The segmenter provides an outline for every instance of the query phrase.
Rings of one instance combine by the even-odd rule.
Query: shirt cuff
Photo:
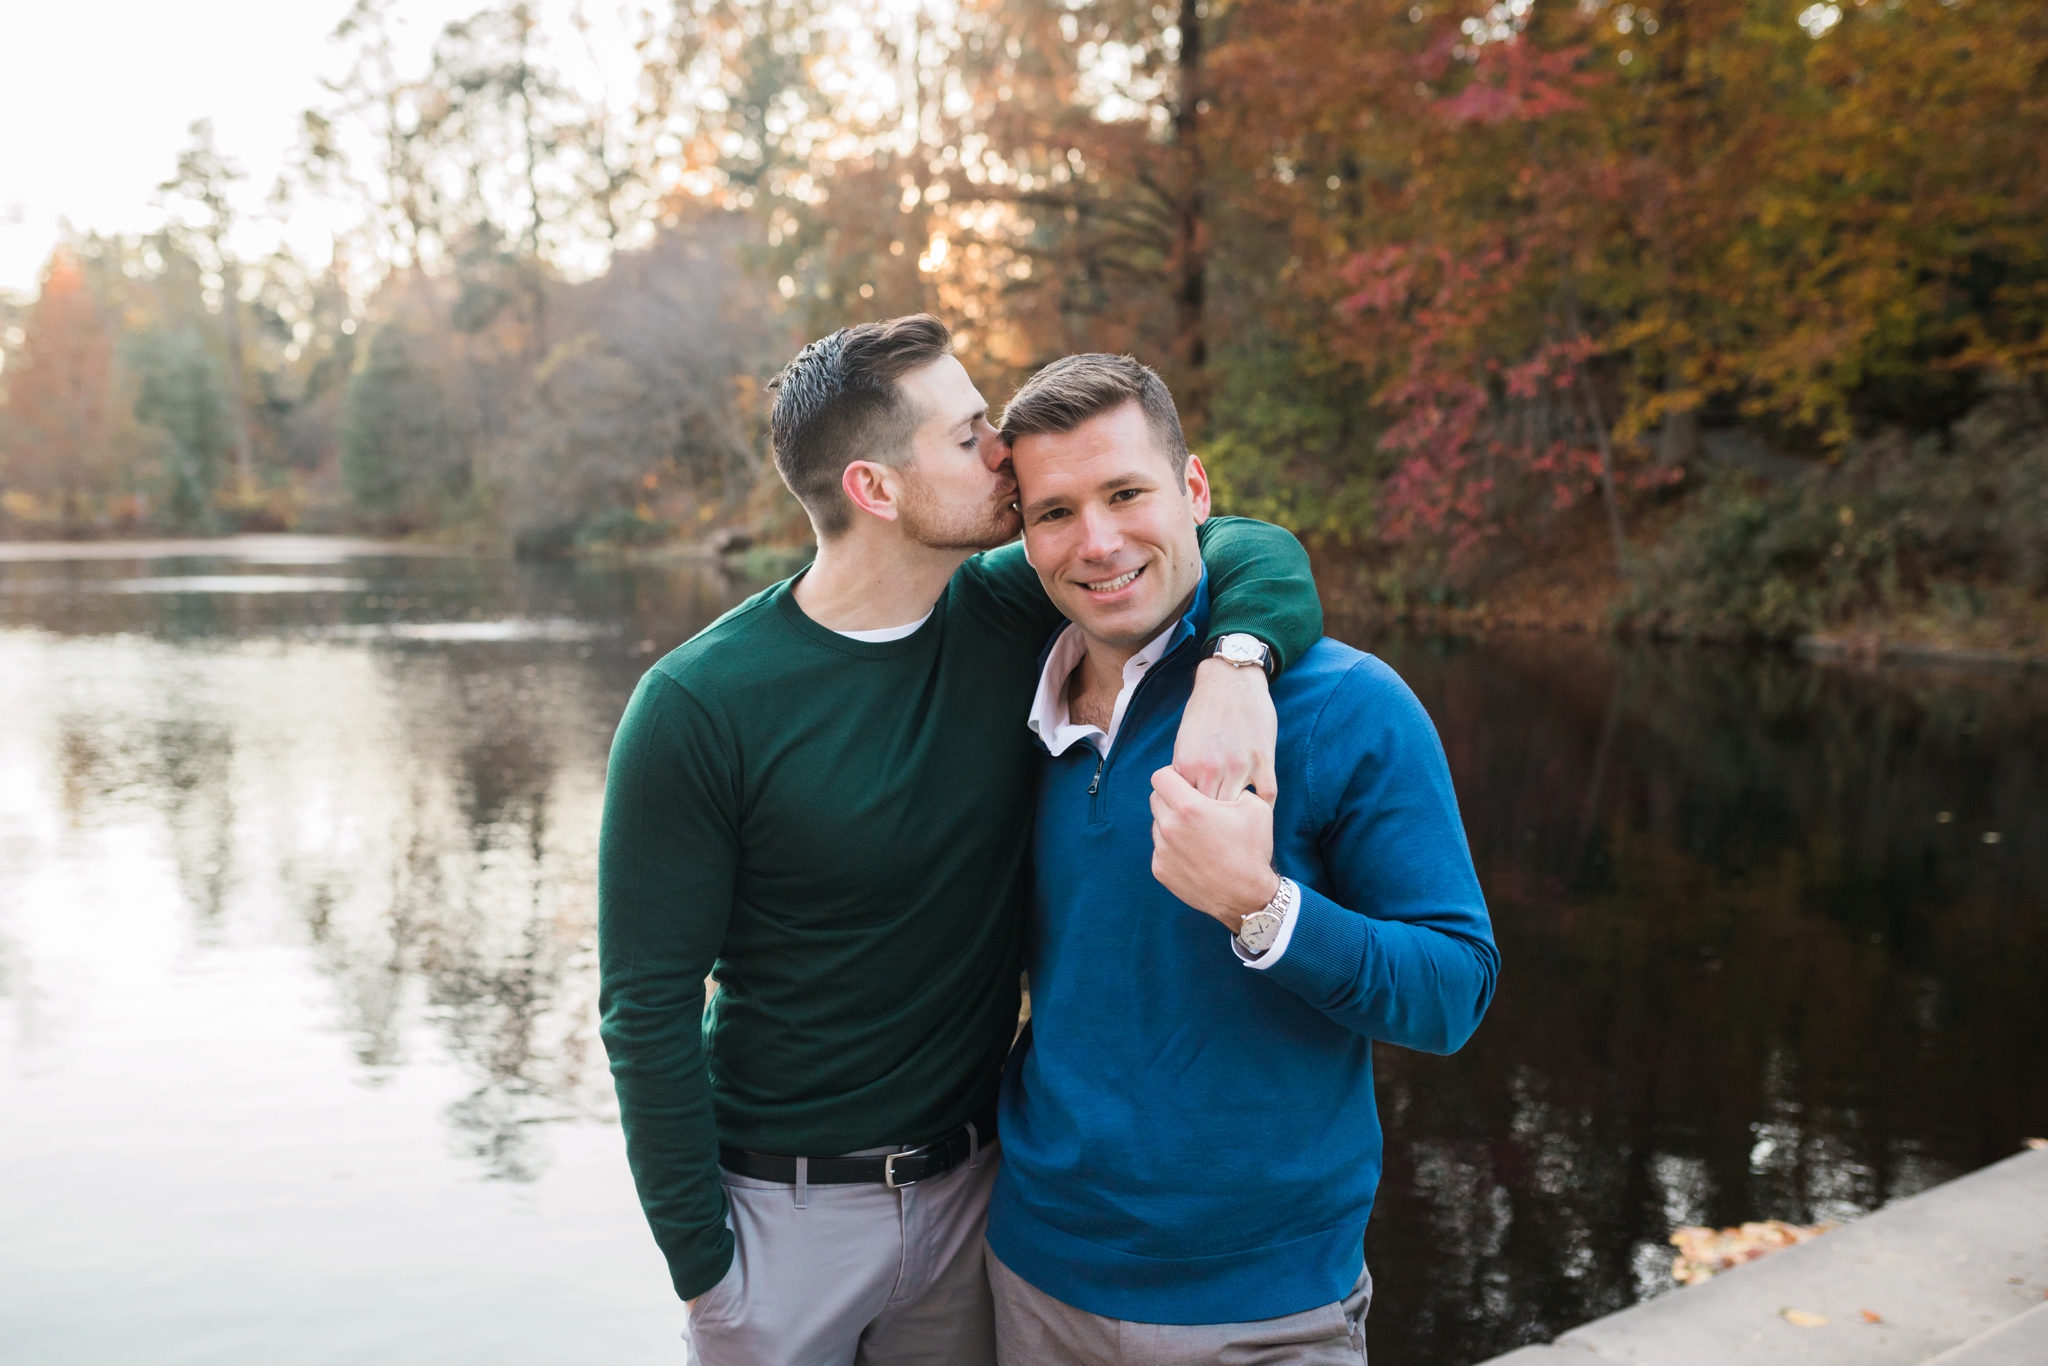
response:
[[[1247,953],[1234,935],[1230,939],[1231,948],[1245,966],[1257,970],[1266,970],[1280,960],[1288,948],[1300,910],[1302,899],[1297,885],[1296,893],[1290,900],[1273,943],[1264,953],[1255,957]]]

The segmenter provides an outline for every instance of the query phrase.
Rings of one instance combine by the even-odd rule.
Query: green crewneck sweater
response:
[[[679,1295],[690,1299],[719,1282],[731,1261],[717,1146],[814,1157],[939,1138],[994,1100],[1019,1007],[1020,945],[1032,804],[1041,755],[1025,726],[1042,647],[1061,619],[1016,543],[969,559],[952,577],[929,619],[911,636],[884,644],[853,641],[807,618],[786,581],[751,598],[658,662],[639,684],[613,741],[604,809],[599,872],[602,1023],[638,1193]],[[1321,636],[1321,612],[1305,554],[1289,533],[1259,522],[1217,517],[1201,528],[1214,596],[1208,636],[1247,631],[1269,642],[1284,665]],[[706,974],[719,986],[706,1011]]]

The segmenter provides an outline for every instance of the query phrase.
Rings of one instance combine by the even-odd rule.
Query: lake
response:
[[[680,1362],[680,1312],[633,1198],[596,1026],[594,854],[605,758],[616,715],[647,664],[753,588],[710,569],[536,565],[271,537],[156,558],[0,561],[0,1285],[0,1359],[51,1366]],[[1520,635],[1473,642],[1389,638],[1336,627],[1408,678],[1442,730],[1505,961],[1500,995],[1475,1040],[1451,1060],[1380,1050],[1388,1170],[1367,1243],[1379,1292],[1369,1328],[1376,1363],[1460,1366],[1671,1288],[1667,1235],[1678,1223],[1846,1219],[2007,1155],[2048,1124],[2048,681],[2020,675],[1860,670],[1759,654]]]

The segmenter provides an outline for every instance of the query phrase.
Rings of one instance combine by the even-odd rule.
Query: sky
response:
[[[234,245],[245,258],[266,253],[282,238],[309,262],[325,262],[332,236],[350,221],[341,206],[302,203],[282,222],[265,202],[296,139],[300,111],[330,101],[319,77],[339,74],[341,55],[328,39],[353,0],[0,0],[0,263],[0,290],[30,297],[64,222],[79,231],[140,232],[162,225],[156,187],[172,175],[194,119],[212,118],[217,147],[249,174],[236,188],[244,229]],[[396,0],[409,69],[418,69],[441,27],[483,7],[486,0]],[[631,60],[616,0],[592,0],[585,7],[607,58]],[[558,21],[572,0],[542,5]]]

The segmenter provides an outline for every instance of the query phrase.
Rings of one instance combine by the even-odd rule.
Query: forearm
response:
[[[1498,972],[1498,952],[1491,941],[1412,922],[1374,919],[1341,906],[1306,886],[1286,951],[1265,970],[1269,981],[1294,992],[1343,1027],[1360,1035],[1431,1053],[1455,1052],[1472,1035],[1490,1002]]]
[[[1270,802],[1276,791],[1272,764],[1277,742],[1277,718],[1265,672],[1257,667],[1235,665],[1220,659],[1207,659],[1197,666],[1192,691],[1175,736],[1174,767],[1200,794],[1227,800],[1250,785]]]
[[[718,1164],[718,1136],[703,1042],[705,981],[714,951],[691,941],[687,910],[649,892],[663,881],[631,875],[646,862],[614,835],[600,855],[600,1032],[610,1061],[631,1171],[650,1228],[667,1261],[677,1295],[688,1300],[718,1282],[733,1255]]]
[[[666,983],[628,980],[607,988],[601,1030],[611,1062],[632,1175],[653,1237],[666,1258],[676,1294],[687,1301],[719,1282],[734,1255],[732,1235],[726,1227],[723,1190],[719,1175],[717,1131],[700,1039],[703,992],[702,984],[672,984],[688,988],[681,996]]]
[[[1322,636],[1323,614],[1308,555],[1297,539],[1284,528],[1249,519],[1214,516],[1204,523],[1199,534],[1203,557],[1210,574],[1211,611],[1204,642],[1212,642],[1225,634],[1246,633],[1265,641],[1273,650],[1276,674],[1305,653]]]

